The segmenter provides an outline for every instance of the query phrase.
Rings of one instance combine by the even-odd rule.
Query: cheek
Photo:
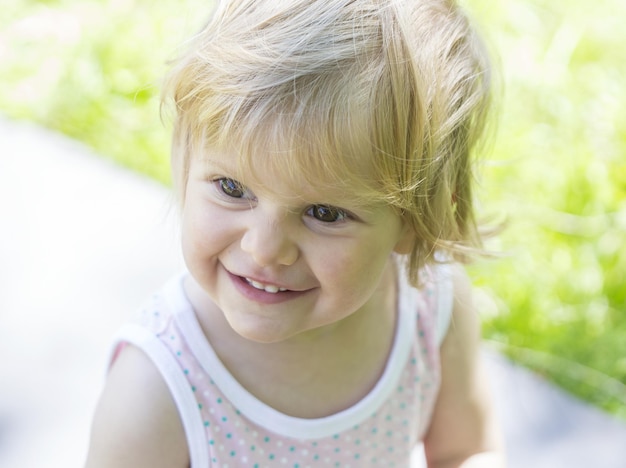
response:
[[[184,255],[192,254],[196,255],[209,254],[220,246],[226,233],[223,227],[228,225],[225,219],[221,218],[217,212],[209,207],[200,208],[189,204],[184,210],[181,222],[181,238]]]
[[[318,275],[326,284],[334,289],[339,289],[344,294],[362,294],[372,292],[377,285],[389,257],[388,253],[380,250],[378,246],[368,243],[352,248],[331,249],[324,255],[320,255],[318,262],[320,274]]]
[[[203,237],[197,228],[195,220],[186,215],[184,215],[182,219],[181,232],[181,244],[183,257],[188,267],[193,270],[193,264],[199,260],[206,248],[203,245],[202,241]]]

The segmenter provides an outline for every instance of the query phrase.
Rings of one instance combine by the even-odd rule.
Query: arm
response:
[[[456,267],[453,278],[455,295],[450,328],[441,348],[442,383],[430,427],[424,441],[425,450],[429,468],[501,468],[505,466],[499,435],[490,406],[490,398],[484,373],[479,356],[480,334],[480,325],[477,312],[472,304],[471,286],[467,277],[461,267]]]
[[[189,466],[188,450],[184,432],[178,413],[168,388],[155,366],[143,352],[131,346],[126,346],[117,358],[110,372],[93,420],[91,439],[86,468],[184,468]]]

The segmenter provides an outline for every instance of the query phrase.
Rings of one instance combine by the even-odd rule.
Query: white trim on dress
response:
[[[198,408],[198,404],[185,376],[177,361],[170,351],[156,336],[146,329],[138,325],[132,324],[125,324],[115,336],[114,349],[122,342],[129,343],[144,352],[152,361],[159,371],[168,387],[178,409],[185,433],[189,452],[191,468],[205,468],[210,466],[210,459],[207,445],[202,442],[206,440],[203,422]]]

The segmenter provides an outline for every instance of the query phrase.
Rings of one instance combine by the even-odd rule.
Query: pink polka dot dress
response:
[[[399,290],[398,315],[394,341],[384,372],[375,387],[357,404],[331,416],[315,419],[301,419],[281,413],[257,399],[238,383],[221,362],[205,337],[182,287],[184,275],[175,278],[150,300],[142,310],[137,320],[124,326],[116,337],[115,348],[126,342],[142,349],[156,365],[168,386],[180,413],[190,452],[191,468],[221,467],[285,468],[328,467],[410,467],[412,451],[420,444],[429,424],[440,383],[439,345],[447,329],[452,305],[451,283],[445,264],[425,271],[426,281],[421,289],[412,288],[404,278]]]

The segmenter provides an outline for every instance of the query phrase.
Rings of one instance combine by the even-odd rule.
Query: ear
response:
[[[408,254],[412,252],[414,247],[415,235],[414,231],[406,221],[404,221],[398,240],[394,248],[394,252],[401,254]]]

